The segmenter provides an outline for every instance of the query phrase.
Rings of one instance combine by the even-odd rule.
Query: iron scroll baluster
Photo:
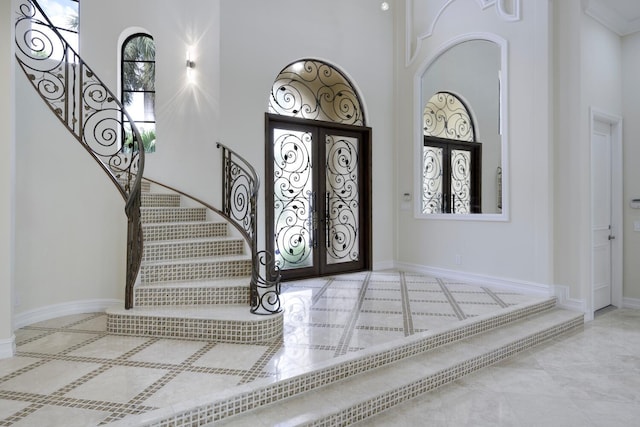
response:
[[[127,264],[125,291],[125,309],[133,308],[133,287],[141,265],[143,245],[140,210],[141,200],[141,184],[145,159],[141,136],[132,119],[118,99],[66,41],[35,0],[19,0],[15,25],[15,57],[33,87],[54,114],[99,165],[115,185],[125,201],[125,212],[128,219]],[[128,153],[123,150],[124,131],[126,122],[131,128],[135,148]]]
[[[259,188],[259,180],[255,169],[244,159],[228,147],[218,142],[216,146],[222,150],[222,212],[242,233],[250,248],[252,260],[252,271],[250,287],[250,311],[255,314],[275,314],[282,310],[280,299],[280,287],[281,275],[273,254],[266,251],[257,251],[257,200]]]

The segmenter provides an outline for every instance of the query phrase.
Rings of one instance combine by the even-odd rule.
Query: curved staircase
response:
[[[250,343],[270,341],[282,337],[282,313],[266,316],[252,314],[249,309],[252,260],[243,237],[232,234],[228,223],[219,218],[215,213],[190,201],[178,194],[152,191],[154,185],[143,181],[141,214],[144,240],[144,249],[139,279],[134,288],[134,308],[127,310],[123,308],[112,308],[107,311],[107,330],[111,333],[129,335],[180,338],[239,343]]]

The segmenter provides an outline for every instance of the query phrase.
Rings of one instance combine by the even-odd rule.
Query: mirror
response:
[[[416,78],[420,102],[419,106],[420,128],[417,137],[420,155],[420,186],[416,200],[417,215],[424,217],[435,217],[444,215],[448,218],[506,219],[505,191],[507,180],[505,163],[506,155],[505,125],[503,121],[505,104],[506,46],[499,41],[475,38],[452,42],[422,68]],[[474,144],[477,150],[466,149]]]

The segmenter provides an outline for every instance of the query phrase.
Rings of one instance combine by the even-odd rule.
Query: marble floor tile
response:
[[[455,327],[462,317],[504,310],[493,296],[477,287],[418,274],[388,271],[368,272],[283,283],[284,335],[281,341],[246,345],[111,335],[106,332],[105,315],[100,313],[64,316],[16,330],[17,356],[0,362],[0,426],[82,425],[89,427],[125,418],[135,413],[171,406],[206,394],[220,392],[256,380],[273,381],[288,378],[339,357],[351,357],[360,350],[404,339],[406,334]],[[387,411],[385,423],[373,420],[365,425],[519,425],[534,410],[523,408],[528,399],[549,398],[568,399],[569,407],[578,410],[586,402],[595,402],[580,420],[595,425],[602,420],[608,405],[634,413],[636,380],[615,377],[619,365],[634,371],[640,355],[640,335],[631,337],[630,342],[639,346],[623,350],[635,328],[640,329],[640,316],[614,311],[584,332],[590,336],[572,335],[577,352],[560,341],[541,346],[541,353],[528,352],[523,355],[525,362],[496,365],[476,380],[465,379],[425,396],[423,400],[412,400],[402,409]],[[607,368],[629,398],[603,399],[613,385],[605,383],[589,392],[579,391],[585,382],[570,380],[582,366],[592,370],[599,363]],[[537,302],[545,298],[491,290],[505,305]],[[606,363],[600,340],[616,352]],[[572,375],[562,374],[563,367],[571,370]],[[574,392],[569,399],[564,393],[566,389]],[[501,384],[504,371],[510,379]],[[561,406],[549,403],[555,412]],[[624,421],[631,418],[620,415],[617,419]],[[61,419],[73,420],[61,425]]]
[[[12,378],[6,381],[0,382],[0,390],[16,392],[31,393],[46,395],[54,392],[90,373],[100,368],[100,364],[57,360],[51,360]]]
[[[17,400],[9,400],[0,398],[0,420],[7,418],[16,413],[31,405],[31,403]]]
[[[56,354],[69,350],[69,349],[91,341],[97,337],[94,334],[69,332],[53,332],[42,337],[18,346],[17,350],[26,353],[33,353]]]
[[[89,425],[97,425],[110,413],[103,411],[99,411],[88,409],[77,408],[46,405],[19,421],[12,425],[16,427],[75,427],[85,427]]]
[[[193,364],[195,366],[202,366],[212,368],[226,369],[245,370],[251,369],[256,362],[260,359],[268,349],[269,346],[259,345],[224,343],[219,343],[214,345],[211,349],[198,358]]]
[[[0,359],[0,378],[4,377],[10,374],[20,370],[33,364],[40,361],[42,359],[37,358],[16,356],[16,357],[4,359]]]
[[[70,327],[69,329],[74,330],[105,331],[106,329],[107,315],[97,315],[99,316],[92,317],[86,320],[78,322],[78,323]]]
[[[129,357],[129,360],[133,361],[151,363],[157,363],[180,364],[184,362],[208,344],[206,342],[196,341],[162,339],[155,342]]]
[[[168,382],[160,389],[143,402],[143,404],[154,407],[162,407],[171,405],[177,403],[195,399],[203,395],[210,394],[221,389],[232,387],[238,384],[240,377],[232,375],[200,373],[201,372],[182,372]]]
[[[106,335],[95,341],[81,347],[69,353],[70,356],[94,357],[95,358],[114,359],[120,357],[129,352],[149,342],[150,338],[139,337]]]
[[[110,402],[127,403],[165,375],[168,371],[161,369],[144,368],[121,366],[113,366],[68,392],[64,396],[79,399],[85,399],[106,402]]]

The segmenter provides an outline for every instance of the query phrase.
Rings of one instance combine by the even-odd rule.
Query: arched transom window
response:
[[[458,97],[448,92],[438,92],[430,98],[425,107],[423,115],[424,142],[423,155],[422,212],[426,214],[441,213],[480,213],[481,145],[475,141],[475,133],[472,119],[468,109]]]
[[[274,114],[360,126],[364,126],[365,122],[359,97],[347,78],[340,71],[328,64],[321,61],[307,59],[294,62],[283,69],[273,83],[269,103],[269,112]]]

